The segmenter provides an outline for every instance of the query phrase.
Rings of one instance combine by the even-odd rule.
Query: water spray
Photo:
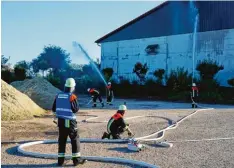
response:
[[[198,10],[193,1],[191,0],[190,3],[190,7],[195,16],[194,24],[193,39],[192,54],[192,62],[193,60],[192,67],[192,83],[194,83],[195,73],[195,56],[196,48],[197,36],[197,32],[199,19],[199,15]]]
[[[98,68],[90,57],[88,53],[86,51],[81,45],[82,44],[78,44],[80,43],[74,41],[73,43],[73,47],[77,48],[78,46],[82,52],[88,60],[92,66],[96,71],[106,86],[107,86],[107,82],[105,80],[103,76],[99,70]]]
[[[192,55],[193,61],[193,66],[192,81],[193,84],[194,80],[195,74],[194,76],[195,70],[195,53],[196,49],[197,35],[197,30],[199,18],[199,14],[197,14],[195,20],[194,27],[193,42],[193,57]]]

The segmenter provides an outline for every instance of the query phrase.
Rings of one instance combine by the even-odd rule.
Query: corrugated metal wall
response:
[[[105,42],[126,40],[135,39],[155,37],[166,36],[180,34],[193,33],[194,20],[195,16],[194,12],[191,8],[191,2],[175,1],[171,1],[153,13],[149,15],[129,26],[110,36],[102,41],[101,43]],[[207,31],[226,29],[234,28],[234,18],[233,20],[234,12],[234,1],[197,1],[196,5],[199,11],[199,26],[198,31],[202,32]]]

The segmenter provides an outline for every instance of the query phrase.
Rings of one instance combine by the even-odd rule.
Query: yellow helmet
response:
[[[75,80],[73,78],[69,78],[66,80],[65,87],[67,87],[72,88],[76,86]]]
[[[124,111],[128,110],[127,109],[126,105],[120,105],[118,110]]]

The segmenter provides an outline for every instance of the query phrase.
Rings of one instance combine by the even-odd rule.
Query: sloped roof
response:
[[[145,17],[156,11],[161,8],[167,4],[168,4],[169,1],[166,1],[161,4],[152,9],[136,18],[127,23],[111,32],[102,37],[95,41],[95,43],[99,43],[112,35],[131,25]]]

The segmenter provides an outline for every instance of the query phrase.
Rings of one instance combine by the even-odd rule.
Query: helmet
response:
[[[126,105],[120,105],[118,110],[122,111],[126,111],[127,109]]]
[[[89,93],[90,89],[90,88],[88,88],[87,90]]]
[[[73,78],[69,78],[66,80],[65,87],[67,87],[72,88],[76,86],[75,80]]]
[[[192,86],[196,86],[196,83],[193,83]]]
[[[111,82],[108,82],[108,85],[111,85]]]

